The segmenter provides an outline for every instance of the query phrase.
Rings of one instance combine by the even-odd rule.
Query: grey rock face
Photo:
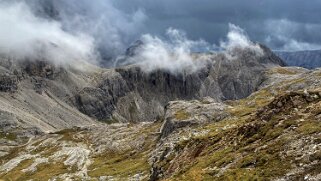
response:
[[[260,44],[261,49],[263,50],[265,55],[260,58],[259,61],[261,63],[270,64],[268,63],[277,64],[282,66],[286,66],[286,62],[284,62],[284,60],[277,56],[279,55],[274,53],[276,52],[272,52],[269,48],[264,45]]]
[[[64,70],[60,67],[57,67],[51,64],[47,63],[43,61],[26,61],[21,63],[22,68],[24,72],[30,76],[36,77],[34,76],[50,79],[54,79],[59,73],[63,71]]]
[[[13,114],[7,113],[9,112],[0,111],[0,120],[1,118],[0,126],[2,131],[7,132],[11,131],[12,130],[17,128],[17,123],[16,123],[17,121]]]
[[[37,132],[49,132],[67,128],[79,125],[88,125],[95,124],[94,120],[83,114],[75,108],[68,104],[68,100],[69,96],[73,95],[84,87],[90,86],[85,82],[91,82],[84,76],[69,69],[63,69],[47,63],[34,61],[35,62],[23,62],[15,61],[0,57],[0,109],[1,115],[0,124],[1,125],[0,131],[11,131],[17,132],[16,135],[22,135],[29,134],[34,135],[39,133]]]
[[[259,56],[249,50],[242,50],[236,51],[233,59],[230,59],[227,54],[221,53],[212,54],[210,63],[202,69],[196,72],[190,73],[186,72],[175,75],[168,72],[159,70],[151,73],[146,73],[140,67],[133,65],[104,71],[96,87],[85,88],[81,92],[74,96],[72,101],[75,106],[84,113],[100,120],[110,120],[115,119],[116,115],[121,116],[120,120],[125,120],[133,122],[152,121],[164,115],[164,107],[169,101],[178,100],[187,100],[200,99],[204,97],[210,97],[218,101],[230,99],[238,99],[246,97],[256,90],[264,80],[264,72],[269,66],[284,65],[283,61],[272,53],[268,48],[261,46],[264,52],[264,56]]]
[[[133,65],[112,69],[103,69],[87,66],[86,71],[81,71],[70,68],[55,66],[45,62],[37,61],[14,62],[4,58],[0,62],[0,86],[3,93],[0,92],[0,97],[3,101],[0,109],[9,113],[14,113],[17,118],[22,120],[23,127],[32,127],[36,126],[42,130],[50,131],[82,124],[86,125],[96,123],[91,118],[109,122],[142,122],[158,120],[164,116],[164,107],[168,102],[176,100],[199,100],[205,97],[210,97],[217,102],[228,99],[239,99],[248,96],[258,88],[265,78],[263,72],[271,66],[283,65],[283,62],[268,49],[262,46],[265,55],[259,56],[249,50],[235,50],[233,56],[223,53],[217,53],[209,54],[210,60],[207,65],[197,72],[180,72],[175,75],[165,71],[159,70],[147,73],[138,66]],[[9,91],[13,93],[4,93]]]
[[[13,92],[17,90],[18,86],[17,83],[18,85],[18,79],[15,75],[11,75],[5,74],[4,75],[0,75],[0,92]]]
[[[225,110],[227,106],[222,103],[218,103],[214,100],[210,98],[204,98],[203,100],[199,101],[196,100],[187,102],[185,101],[173,101],[169,103],[166,107],[165,116],[165,120],[162,126],[160,131],[161,133],[161,137],[165,137],[175,130],[181,128],[189,126],[205,124],[205,123],[212,122],[220,121],[229,116],[229,114]]]

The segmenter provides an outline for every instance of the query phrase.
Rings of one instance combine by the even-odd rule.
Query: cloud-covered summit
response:
[[[152,49],[162,50],[174,57],[178,59],[189,59],[181,56],[201,49],[221,48],[227,50],[230,44],[240,46],[251,45],[251,40],[261,42],[276,50],[294,50],[321,49],[321,36],[318,32],[321,28],[320,11],[317,10],[321,5],[320,0],[312,0],[308,3],[298,0],[286,0],[282,1],[272,0],[227,1],[217,0],[162,0],[158,1],[144,0],[90,0],[0,0],[0,54],[12,54],[20,58],[40,59],[45,58],[58,63],[73,60],[88,60],[105,64],[107,66],[112,66],[119,55],[123,54],[127,47],[138,39],[148,42],[146,46],[153,53]],[[140,59],[150,57],[146,52],[141,54]]]

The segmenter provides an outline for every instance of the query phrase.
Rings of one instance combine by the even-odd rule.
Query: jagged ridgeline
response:
[[[88,67],[86,72],[73,69],[56,66],[44,61],[17,61],[4,58],[1,61],[1,87],[3,102],[3,111],[10,113],[14,117],[12,123],[18,123],[26,127],[35,127],[43,131],[56,131],[63,128],[75,126],[93,124],[92,118],[104,122],[153,122],[164,115],[164,107],[169,101],[178,100],[190,100],[210,97],[218,101],[239,99],[247,97],[259,87],[265,79],[264,72],[268,67],[283,65],[283,62],[268,49],[264,46],[264,56],[258,56],[249,51],[238,52],[237,60],[231,60],[223,53],[212,54],[210,63],[202,69],[193,73],[185,72],[174,74],[166,71],[158,70],[148,73],[144,72],[139,66],[133,65],[111,69],[104,69],[96,67]]]
[[[311,71],[301,68],[287,68],[281,59],[275,55],[266,47],[262,45],[263,54],[259,55],[248,49],[237,49],[232,55],[222,52],[207,54],[210,58],[206,66],[195,72],[184,71],[176,74],[165,70],[146,72],[138,64],[109,69],[101,68],[85,64],[82,70],[71,67],[63,67],[43,61],[16,61],[12,58],[2,57],[0,61],[0,122],[1,126],[0,137],[0,178],[6,180],[172,180],[278,180],[320,179],[320,133],[321,91],[320,70]]]

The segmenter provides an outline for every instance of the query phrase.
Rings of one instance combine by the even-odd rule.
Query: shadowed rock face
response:
[[[97,87],[84,88],[79,94],[75,96],[74,103],[82,112],[102,120],[114,119],[129,120],[136,122],[141,121],[152,121],[163,113],[163,108],[168,101],[180,98],[185,99],[191,99],[201,97],[200,90],[209,75],[209,70],[206,68],[196,74],[186,75],[173,75],[169,73],[161,71],[157,71],[149,74],[143,72],[139,67],[131,66],[130,67],[120,68],[104,72],[101,78],[101,82],[98,83]]]
[[[227,61],[225,56],[223,56],[219,63],[214,65],[215,70],[218,74],[218,84],[223,95],[222,99],[226,100],[233,100],[243,98],[248,96],[252,93],[257,90],[258,86],[264,81],[264,72],[267,67],[278,65],[281,66],[285,66],[285,63],[265,46],[264,45],[260,45],[264,53],[264,56],[257,56],[254,52],[241,50],[237,52],[237,58],[231,61]]]
[[[34,132],[49,132],[64,129],[78,125],[88,125],[95,124],[94,120],[80,112],[67,101],[70,96],[74,95],[84,88],[89,86],[88,82],[92,82],[88,79],[89,73],[86,77],[79,73],[49,64],[49,63],[38,61],[27,61],[21,62],[9,59],[10,58],[0,57],[0,113],[1,111],[0,120],[1,130],[12,131],[18,135],[24,135],[29,134],[27,130],[31,131],[30,134],[34,136]]]
[[[16,91],[17,89],[17,81],[18,81],[16,76],[12,75],[8,75],[4,74],[5,75],[0,75],[0,91],[3,92],[7,92]]]
[[[267,67],[279,65],[284,66],[283,61],[272,53],[268,48],[261,46],[264,52],[264,56],[259,56],[249,50],[236,50],[234,57],[231,59],[227,55],[222,53],[212,54],[211,59],[205,68],[193,73],[184,72],[174,75],[168,72],[159,70],[151,73],[145,73],[140,67],[133,65],[104,71],[102,74],[96,87],[85,88],[73,98],[72,102],[79,110],[88,115],[97,119],[106,121],[110,120],[139,122],[144,121],[153,121],[164,114],[164,106],[170,101],[181,99],[185,100],[200,99],[204,97],[210,97],[217,101],[243,98],[248,96],[258,88],[264,79],[264,72]]]

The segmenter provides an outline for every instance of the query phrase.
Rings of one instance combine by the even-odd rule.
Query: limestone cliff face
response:
[[[231,57],[225,53],[216,53],[210,54],[210,60],[207,65],[200,70],[192,73],[186,71],[175,74],[160,70],[147,73],[138,66],[132,65],[111,69],[105,69],[84,65],[87,71],[82,71],[66,67],[59,67],[43,61],[30,61],[18,62],[5,58],[1,58],[0,81],[0,97],[3,102],[1,110],[13,115],[12,121],[24,127],[36,127],[43,131],[52,131],[79,125],[95,124],[95,119],[107,122],[152,122],[164,116],[164,108],[168,102],[176,100],[191,100],[209,97],[218,102],[225,100],[238,99],[246,97],[256,90],[265,78],[264,71],[271,66],[280,66],[284,63],[268,49],[262,46],[264,56],[259,56],[249,50],[236,50]]]
[[[83,87],[88,86],[89,79],[81,74],[49,64],[50,63],[36,61],[32,62],[19,62],[6,58],[2,57],[0,61],[0,120],[1,130],[11,129],[11,131],[24,131],[29,129],[32,130],[36,129],[39,132],[49,132],[64,129],[78,125],[88,125],[95,124],[96,121],[80,112],[67,101],[69,97],[79,92]]]
[[[186,72],[174,75],[168,72],[159,70],[151,73],[146,73],[140,67],[133,65],[104,71],[99,78],[100,80],[95,87],[87,87],[77,94],[72,101],[75,106],[84,113],[100,120],[110,120],[139,122],[144,121],[153,121],[164,114],[164,107],[169,101],[176,100],[186,100],[199,99],[205,97],[211,97],[217,101],[243,98],[248,96],[258,88],[264,79],[264,72],[268,66],[282,66],[285,64],[267,48],[263,46],[264,56],[259,56],[250,51],[244,50],[236,52],[233,59],[228,58],[226,54],[220,53],[210,55],[212,59],[207,66],[197,72],[191,73]]]

